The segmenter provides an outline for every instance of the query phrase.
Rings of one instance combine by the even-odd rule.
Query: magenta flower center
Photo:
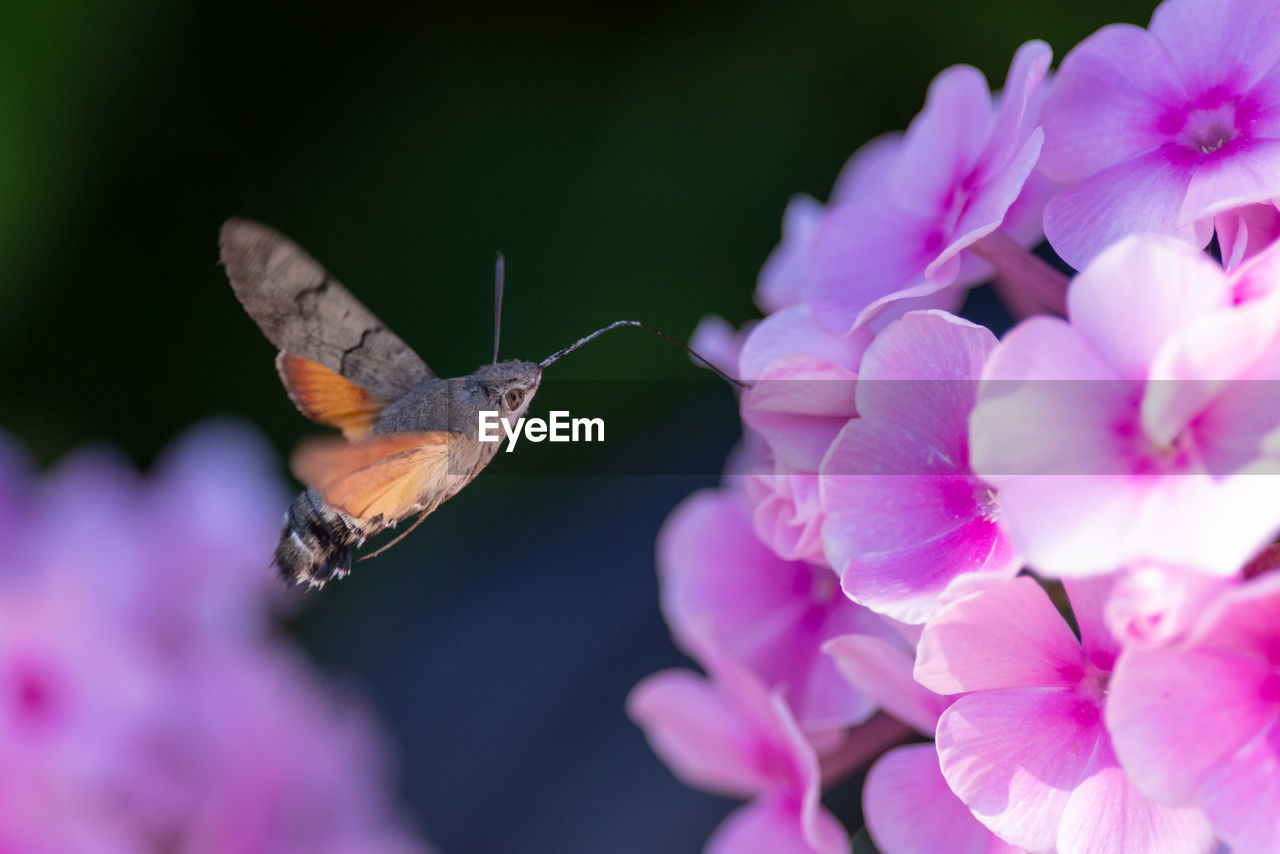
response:
[[[1182,129],[1176,136],[1176,141],[1185,148],[1203,154],[1212,154],[1242,134],[1237,122],[1236,107],[1234,101],[1211,108],[1196,108],[1189,111]]]
[[[1091,662],[1086,664],[1085,669],[1077,688],[1078,693],[1101,705],[1105,700],[1108,691],[1111,674],[1109,670],[1100,667]]]
[[[973,504],[981,518],[988,522],[993,523],[997,522],[999,517],[999,506],[997,492],[991,486],[977,478],[971,478],[972,486]]]
[[[58,713],[60,705],[56,681],[49,669],[35,662],[16,662],[10,672],[8,680],[8,702],[11,718],[18,726],[29,729],[41,728],[49,725]]]

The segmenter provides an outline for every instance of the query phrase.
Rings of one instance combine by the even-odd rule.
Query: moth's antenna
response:
[[[730,383],[745,389],[751,386],[727,374],[708,359],[695,351],[684,342],[668,334],[637,321],[621,320],[610,324],[587,335],[568,347],[554,353],[539,363],[539,368],[544,368],[607,332],[620,327],[635,327],[655,335],[679,347],[701,362],[718,375]]]
[[[499,251],[495,265],[495,306],[494,313],[495,317],[494,348],[493,363],[497,364],[498,358],[505,271],[505,258]]]

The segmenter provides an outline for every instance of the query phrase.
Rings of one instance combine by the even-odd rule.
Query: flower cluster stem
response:
[[[994,286],[1001,299],[1013,315],[1019,319],[1038,314],[1066,315],[1065,298],[1068,282],[1065,275],[1019,244],[1001,230],[996,230],[970,246],[968,250],[996,268]]]

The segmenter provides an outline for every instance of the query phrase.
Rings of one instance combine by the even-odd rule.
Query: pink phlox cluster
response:
[[[367,708],[326,683],[271,626],[272,615],[288,603],[268,564],[286,497],[275,476],[276,464],[259,437],[237,424],[208,424],[194,429],[165,452],[152,474],[144,477],[108,451],[79,452],[40,478],[7,445],[0,456],[0,633],[0,847],[7,851],[200,854],[233,851],[258,854],[367,851],[373,854],[422,854],[430,849],[407,829],[391,802],[382,742]]]
[[[781,241],[761,269],[754,296],[765,317],[741,329],[704,323],[700,338],[750,386],[739,396],[745,439],[728,463],[727,488],[695,495],[673,512],[658,545],[664,611],[676,640],[711,675],[655,676],[633,695],[631,710],[670,765],[695,784],[753,799],[736,823],[765,839],[803,840],[794,850],[821,850],[810,812],[794,807],[871,755],[875,728],[893,718],[935,742],[893,747],[872,766],[862,792],[866,826],[884,854],[1225,854],[1280,852],[1280,580],[1280,7],[1260,0],[1166,0],[1147,27],[1107,26],[1069,53],[1050,82],[1048,46],[1029,41],[1016,52],[1002,92],[993,96],[980,72],[960,65],[939,74],[908,132],[874,138],[847,162],[827,203],[797,195],[785,209]],[[1001,338],[955,315],[968,286],[989,280],[1018,324]],[[787,755],[787,773],[734,788],[708,770],[762,755]],[[697,770],[693,718],[710,728],[712,706],[727,732],[752,732]],[[1073,278],[1028,251],[1044,234]],[[774,812],[775,792],[805,792]]]

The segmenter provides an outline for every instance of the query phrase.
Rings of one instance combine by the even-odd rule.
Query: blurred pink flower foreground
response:
[[[259,439],[239,427],[221,425],[198,428],[172,448],[147,480],[107,453],[81,453],[41,480],[31,477],[20,453],[0,440],[0,851],[18,854],[178,853],[299,854],[424,854],[431,849],[409,832],[391,807],[380,739],[368,712],[355,699],[334,693],[291,646],[269,632],[271,611],[285,593],[263,561],[274,540],[281,487],[265,475],[275,466]]]

